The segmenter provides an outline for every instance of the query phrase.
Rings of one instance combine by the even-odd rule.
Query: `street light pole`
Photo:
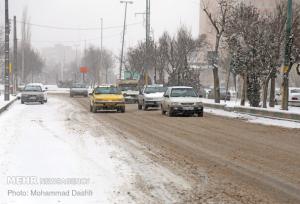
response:
[[[288,110],[289,89],[289,72],[291,67],[290,63],[291,49],[293,37],[292,36],[292,0],[288,0],[287,13],[286,33],[286,37],[285,54],[283,72],[282,91],[282,102],[281,109],[284,110]]]
[[[120,81],[121,80],[122,74],[123,57],[124,49],[125,32],[126,28],[127,11],[127,7],[128,3],[131,4],[133,4],[133,2],[131,1],[120,1],[120,3],[125,3],[125,15],[124,20],[123,31],[122,42],[122,46],[120,60],[119,76]]]

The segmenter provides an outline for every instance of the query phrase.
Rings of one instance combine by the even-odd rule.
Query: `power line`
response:
[[[33,26],[41,28],[51,29],[60,30],[71,30],[75,31],[86,30],[101,30],[101,27],[85,28],[66,27],[55,26],[49,25],[45,25],[32,23],[20,21],[17,21],[18,23],[23,24],[25,23],[27,25]],[[114,26],[104,27],[103,30],[107,30],[111,29],[122,28],[123,26],[123,25],[121,26]],[[144,22],[135,22],[137,23],[127,24],[127,26],[133,26],[142,24]]]

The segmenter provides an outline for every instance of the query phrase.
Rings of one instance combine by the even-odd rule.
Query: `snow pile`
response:
[[[281,106],[280,105],[276,105],[274,108],[268,107],[267,109],[265,108],[254,107],[250,107],[250,104],[248,102],[244,105],[246,106],[240,106],[240,100],[235,100],[227,101],[221,100],[220,105],[225,105],[227,107],[242,107],[254,109],[261,110],[266,110],[272,112],[276,112],[291,113],[300,114],[300,107],[290,106],[288,111],[281,110]],[[202,102],[204,103],[211,104],[217,104],[214,101],[214,99],[210,99],[202,98]]]
[[[44,86],[48,88],[48,92],[51,93],[69,93],[70,89],[68,88],[60,88],[56,85],[46,85]]]
[[[242,119],[248,122],[253,123],[266,125],[283,127],[288,128],[300,128],[300,123],[291,121],[283,120],[268,118],[258,117],[245,114],[238,113],[234,112],[230,112],[222,110],[215,109],[205,108],[205,112],[215,115],[227,117],[232,118]]]
[[[16,96],[12,96],[11,94],[10,99],[9,101],[4,101],[4,96],[2,93],[0,96],[0,110],[2,108],[12,101],[16,98]]]

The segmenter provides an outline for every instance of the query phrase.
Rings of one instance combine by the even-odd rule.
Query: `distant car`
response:
[[[290,87],[289,90],[289,105],[292,106],[300,106],[300,88],[294,87]]]
[[[24,88],[21,95],[21,103],[23,104],[29,102],[38,102],[42,104],[44,104],[44,92],[41,87],[40,85],[35,85],[29,84],[24,87]]]
[[[89,97],[88,96],[88,89],[86,85],[82,83],[76,83],[72,84],[72,85],[70,89],[70,97],[79,96]]]
[[[300,106],[300,88],[294,87],[289,87],[289,106]],[[279,88],[275,90],[275,103],[276,105],[280,105],[282,101],[282,98],[281,91]]]
[[[26,85],[31,86],[40,86],[43,92],[44,102],[47,103],[48,101],[47,96],[47,92],[48,88],[41,83],[30,83]]]
[[[180,86],[178,87],[169,87],[165,93],[161,105],[161,111],[164,116],[168,111],[168,116],[173,116],[178,114],[185,115],[192,115],[196,114],[200,117],[203,117],[203,111],[204,113],[203,105],[200,98],[199,97],[196,93],[196,91],[191,87]]]
[[[121,91],[118,88],[114,86],[98,86],[100,87],[96,87],[90,95],[90,111],[94,113],[95,113],[99,110],[115,110],[119,112],[124,113],[125,111],[125,101]]]
[[[139,96],[138,97],[138,109],[141,110],[141,109],[146,110],[150,107],[158,108],[160,107],[163,96],[167,88],[162,85],[146,85],[148,86],[144,86],[144,87],[140,92]]]
[[[275,90],[275,105],[280,105],[281,101],[281,92],[279,88],[278,88],[276,89]]]
[[[226,91],[226,88],[220,88],[220,100],[225,100],[230,101],[231,99],[231,95],[229,91]],[[214,93],[214,89],[212,89],[208,91],[208,98],[211,99],[215,99]]]
[[[118,83],[118,88],[121,90],[127,104],[128,103],[137,103],[138,99],[139,92],[138,87],[138,80],[120,80]]]

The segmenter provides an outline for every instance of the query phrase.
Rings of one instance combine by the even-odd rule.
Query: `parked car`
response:
[[[300,106],[300,88],[296,87],[289,87],[289,106]],[[280,105],[282,101],[282,98],[281,91],[278,87],[275,91],[275,103],[276,105]]]
[[[45,92],[40,85],[27,84],[24,88],[21,95],[21,103],[23,104],[29,102],[38,102],[42,104],[44,104],[45,99],[44,98],[44,92]]]
[[[292,106],[300,106],[300,88],[294,87],[290,87],[289,90],[289,105]]]
[[[71,85],[70,92],[70,97],[79,96],[81,96],[88,97],[88,89],[86,85],[82,83],[74,83]]]
[[[43,92],[44,102],[47,103],[48,102],[47,97],[47,92],[48,88],[41,83],[29,83],[28,86],[40,86]]]
[[[201,100],[192,87],[179,86],[177,87],[169,87],[165,93],[161,105],[161,111],[164,116],[168,111],[168,115],[171,116],[179,114],[184,115],[192,115],[197,114],[199,117],[203,117],[203,111],[204,113],[203,106]]]
[[[281,92],[279,88],[276,88],[275,91],[275,105],[280,105],[281,103]]]
[[[139,96],[138,97],[138,109],[141,110],[141,109],[146,110],[150,107],[158,108],[160,107],[163,96],[167,88],[162,85],[146,85],[148,86],[144,86],[144,87],[140,92]]]
[[[226,88],[222,88],[221,86],[220,91],[220,100],[225,100],[230,101],[231,97],[231,95],[229,91],[226,91]],[[208,97],[209,99],[213,99],[215,98],[214,94],[214,90],[212,89],[211,90],[210,89],[208,93]]]
[[[94,113],[95,113],[99,110],[116,110],[116,111],[124,113],[125,111],[125,100],[120,90],[115,86],[98,86],[100,87],[96,87],[90,95],[90,111]]]

